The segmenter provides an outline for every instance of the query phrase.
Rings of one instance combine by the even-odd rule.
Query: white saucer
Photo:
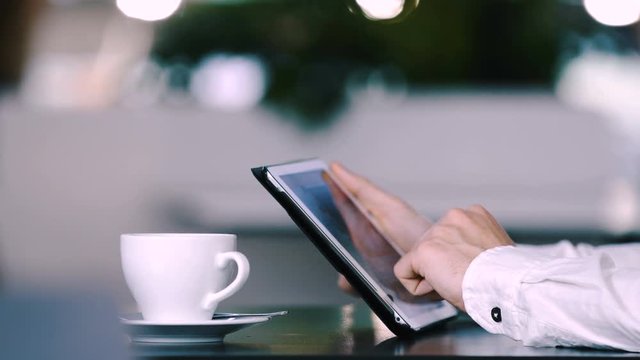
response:
[[[241,329],[270,320],[270,316],[253,316],[238,318],[232,318],[216,320],[198,321],[177,324],[156,322],[143,320],[140,314],[133,314],[121,316],[121,321],[132,342],[188,344],[219,343],[223,341],[224,336]]]

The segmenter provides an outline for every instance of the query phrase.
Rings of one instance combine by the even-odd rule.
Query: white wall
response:
[[[290,225],[290,221],[248,172],[251,166],[313,156],[338,159],[404,197],[426,214],[437,215],[449,207],[483,203],[506,225],[533,227],[600,227],[606,184],[616,168],[606,124],[593,116],[568,110],[547,93],[527,92],[489,94],[488,93],[427,93],[414,95],[395,106],[355,106],[327,131],[307,135],[274,114],[263,110],[233,115],[188,108],[109,109],[97,112],[61,111],[25,108],[15,101],[7,101],[0,110],[0,257],[9,283],[72,283],[95,282],[113,291],[115,297],[126,307],[131,304],[119,267],[118,236],[124,232],[187,230],[170,218],[171,209],[181,209],[187,218],[210,229],[241,225]],[[283,303],[294,292],[300,302],[341,302],[347,299],[333,289],[335,274],[304,239],[240,239],[240,247],[254,258],[254,276],[235,300],[240,303]],[[291,253],[298,254],[294,264],[289,263]],[[279,291],[265,291],[275,285]]]

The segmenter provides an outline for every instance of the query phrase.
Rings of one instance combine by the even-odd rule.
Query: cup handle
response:
[[[247,257],[240,252],[234,251],[217,254],[215,261],[216,268],[224,269],[232,259],[237,265],[237,274],[235,279],[225,288],[217,292],[207,294],[202,302],[202,307],[206,309],[211,309],[219,302],[229,297],[239,290],[244,284],[248,278],[250,270],[250,266]]]

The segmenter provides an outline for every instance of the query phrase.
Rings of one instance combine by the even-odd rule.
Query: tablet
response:
[[[409,293],[396,278],[393,273],[393,267],[400,257],[398,253],[383,236],[374,222],[348,192],[344,190],[327,169],[327,165],[320,160],[314,159],[253,168],[252,172],[260,182],[284,208],[292,219],[330,262],[338,272],[342,273],[386,326],[397,335],[409,335],[431,327],[453,317],[457,314],[456,308],[447,302],[431,300],[424,296],[415,296]]]

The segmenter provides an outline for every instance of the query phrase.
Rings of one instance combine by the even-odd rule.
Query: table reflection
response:
[[[560,348],[538,348],[528,347],[507,337],[488,333],[472,321],[468,316],[462,315],[454,320],[431,329],[414,338],[402,339],[395,337],[369,309],[365,304],[359,302],[355,304],[340,306],[313,306],[288,308],[289,314],[229,335],[219,344],[179,345],[157,344],[130,344],[134,357],[147,359],[158,358],[177,358],[227,356],[287,356],[328,355],[333,356],[356,355],[394,356],[399,355],[494,356],[512,356],[545,357],[572,356],[601,357],[636,356],[636,354],[614,351],[598,351],[590,349]],[[224,310],[236,312],[265,312],[286,309],[280,305],[278,308],[237,308]]]
[[[265,345],[243,345],[222,343],[212,344],[166,344],[144,343],[131,343],[130,348],[136,357],[141,358],[155,358],[178,357],[197,357],[210,356],[229,355],[233,354],[238,355],[247,355],[270,354],[269,347]]]
[[[530,347],[502,335],[490,334],[476,324],[467,315],[462,315],[456,320],[411,339],[402,339],[395,337],[382,342],[376,346],[380,353],[387,354],[392,353],[396,355],[436,355],[459,356],[490,356],[545,357],[581,356],[588,357],[636,357],[636,354],[619,351],[598,350],[583,348]]]

